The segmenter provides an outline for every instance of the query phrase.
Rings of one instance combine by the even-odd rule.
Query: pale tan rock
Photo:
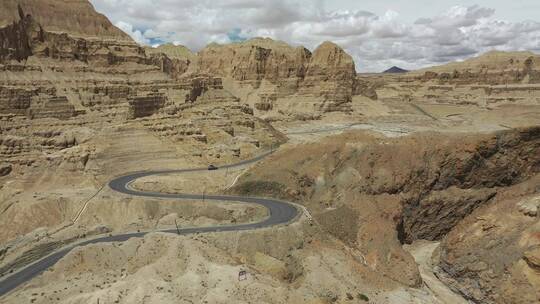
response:
[[[306,65],[309,61],[311,54],[307,49],[301,47],[297,48],[292,47],[283,42],[260,38],[255,38],[245,42],[226,45],[211,44],[198,53],[198,67],[200,72],[227,77],[231,77],[238,81],[248,81],[252,83],[256,86],[258,81],[265,79],[272,81],[279,81],[286,78],[303,77]]]
[[[540,197],[535,197],[519,202],[518,205],[519,211],[528,216],[535,217],[539,214],[538,210],[540,207]]]
[[[335,44],[327,41],[318,46],[313,53],[307,69],[307,76],[326,76],[331,79],[338,79],[351,81],[355,78],[356,74],[355,66],[352,57],[345,52],[342,48]]]
[[[538,270],[540,270],[540,247],[536,248],[534,248],[529,250],[524,253],[524,258],[527,262],[530,265],[534,268]]]

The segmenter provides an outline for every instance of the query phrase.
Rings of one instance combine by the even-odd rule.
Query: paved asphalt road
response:
[[[109,187],[118,192],[129,195],[141,197],[172,199],[206,200],[221,201],[242,202],[262,205],[268,209],[270,216],[263,221],[256,223],[235,225],[180,229],[180,234],[184,235],[198,233],[251,230],[289,223],[295,219],[298,213],[298,209],[290,203],[272,199],[217,195],[182,194],[168,194],[153,192],[146,192],[134,190],[128,186],[130,183],[140,178],[149,176],[174,173],[178,174],[190,172],[207,171],[207,167],[200,169],[193,169],[171,170],[138,172],[123,176],[110,181]],[[67,254],[74,248],[91,244],[117,242],[123,242],[131,238],[137,238],[145,236],[148,232],[139,232],[103,237],[87,241],[74,245],[69,246],[60,250],[29,265],[0,282],[0,297],[4,296],[22,284],[29,281],[51,267]],[[254,163],[264,158],[273,152],[267,152],[252,159],[247,160],[234,164],[220,167],[219,170],[243,166],[249,164]],[[158,231],[169,233],[179,233],[176,229]]]
[[[180,234],[188,234],[214,232],[251,230],[289,223],[295,219],[298,213],[298,209],[290,203],[273,199],[215,195],[183,194],[166,194],[162,193],[137,191],[130,188],[128,184],[140,178],[155,175],[204,171],[208,170],[206,167],[201,169],[193,169],[171,170],[137,172],[114,179],[109,184],[110,188],[121,193],[134,196],[154,198],[200,200],[231,201],[262,205],[268,209],[270,216],[262,222],[257,223],[236,225],[180,229]],[[0,297],[4,296],[22,284],[29,281],[54,265],[74,248],[91,244],[117,242],[123,242],[131,238],[141,238],[150,232],[138,232],[104,237],[86,241],[75,245],[68,246],[27,266],[0,282]],[[234,164],[222,166],[219,170],[238,167],[254,163],[270,155],[274,151],[269,151],[251,159]],[[320,133],[346,130],[362,123],[354,123],[349,125],[340,127],[291,133],[289,135]],[[177,233],[177,229],[158,231],[160,232]]]

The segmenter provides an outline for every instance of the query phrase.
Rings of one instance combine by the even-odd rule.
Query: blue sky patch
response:
[[[243,37],[241,34],[241,29],[239,28],[235,28],[227,33],[227,36],[231,42],[241,42],[247,40],[247,37]]]

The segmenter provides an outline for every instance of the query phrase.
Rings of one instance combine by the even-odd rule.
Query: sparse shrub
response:
[[[369,302],[369,297],[364,294],[360,293],[357,296],[358,299],[366,302]]]
[[[249,181],[236,186],[233,190],[235,193],[243,195],[252,196],[268,196],[278,198],[288,198],[286,191],[287,187],[282,184],[276,182],[260,181]]]

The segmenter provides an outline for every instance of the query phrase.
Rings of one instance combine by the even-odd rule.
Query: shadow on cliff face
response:
[[[0,29],[0,62],[11,60],[15,60],[20,61],[25,60],[32,55],[32,44],[33,40],[43,41],[43,30],[33,19],[31,15],[25,15],[20,6],[18,8],[20,20]]]
[[[427,168],[420,168],[421,172],[431,172],[435,174],[428,174],[423,188],[422,179],[414,180],[415,186],[408,192],[404,201],[403,221],[404,241],[411,242],[417,239],[439,240],[449,232],[458,222],[477,208],[491,201],[497,194],[500,189],[522,182],[540,172],[540,127],[520,130],[503,132],[483,138],[476,142],[465,139],[462,147],[458,145],[450,148],[451,152],[437,151],[442,157],[435,157],[435,167]]]

